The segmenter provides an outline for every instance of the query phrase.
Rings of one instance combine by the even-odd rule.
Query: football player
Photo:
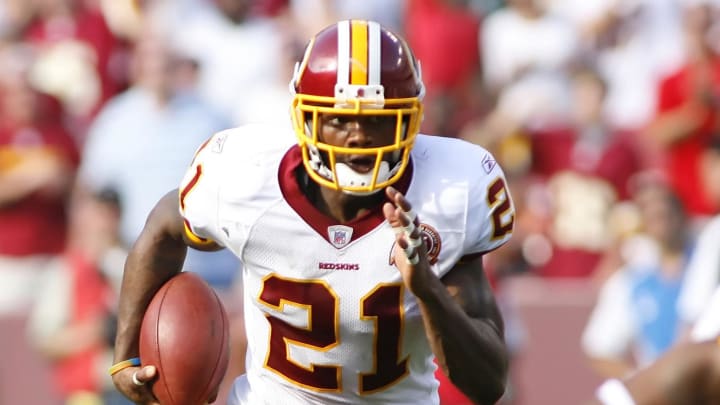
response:
[[[493,404],[504,392],[509,360],[503,338],[503,323],[483,269],[483,255],[503,245],[511,237],[515,212],[502,170],[487,150],[461,140],[418,134],[422,116],[424,87],[419,64],[404,39],[373,21],[341,21],[321,31],[310,41],[292,79],[291,120],[279,119],[277,124],[244,126],[217,133],[200,147],[179,189],[168,193],[154,209],[127,260],[121,296],[113,380],[117,388],[136,403],[154,403],[148,382],[157,376],[155,366],[137,367],[139,329],[146,306],[161,285],[180,270],[187,245],[199,249],[228,248],[243,261],[244,305],[248,341],[246,374],[236,380],[228,404],[439,404],[434,358],[453,383],[478,404]]]

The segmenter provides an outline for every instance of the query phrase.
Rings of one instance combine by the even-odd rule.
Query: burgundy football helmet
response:
[[[325,28],[310,40],[301,61],[297,63],[291,85],[294,96],[291,112],[293,124],[302,153],[305,166],[310,176],[321,185],[353,194],[368,194],[376,192],[393,183],[401,177],[408,165],[410,153],[422,119],[422,100],[424,89],[419,64],[404,39],[375,22],[359,20],[346,20]],[[394,144],[363,148],[338,147],[322,142],[318,137],[320,114],[396,117]],[[374,158],[375,168],[368,173],[359,173],[343,163],[337,163],[337,154],[366,155]]]

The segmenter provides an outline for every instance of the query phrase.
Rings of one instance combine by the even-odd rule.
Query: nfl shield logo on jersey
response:
[[[345,246],[350,242],[353,232],[353,228],[348,226],[340,225],[335,225],[328,227],[328,237],[333,246],[337,248],[341,248]]]

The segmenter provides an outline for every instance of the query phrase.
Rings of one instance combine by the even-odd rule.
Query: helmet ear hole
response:
[[[308,135],[312,136],[312,130],[313,114],[310,112],[303,112],[302,115],[304,126],[308,132]]]
[[[399,138],[403,140],[407,139],[408,135],[408,131],[410,122],[410,117],[408,116],[403,116],[402,118],[401,125],[401,131],[400,129],[401,138]]]

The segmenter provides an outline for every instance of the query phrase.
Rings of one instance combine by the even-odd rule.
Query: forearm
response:
[[[10,173],[0,174],[0,207],[10,205],[22,199],[39,190],[42,185],[33,179],[18,173],[18,174],[11,172]]]
[[[683,344],[675,346],[647,367],[638,370],[621,381],[615,380],[608,380],[598,388],[594,399],[588,401],[582,405],[633,404],[638,405],[673,405],[717,403],[720,393],[718,382],[720,378],[720,353],[714,340],[698,343]]]
[[[476,402],[482,404],[494,404],[504,392],[508,369],[508,356],[501,330],[491,319],[480,314],[468,314],[457,301],[458,297],[453,297],[442,282],[438,279],[428,289],[420,301],[420,306],[428,339],[439,365],[455,385]]]
[[[392,258],[402,277],[404,284],[415,296],[419,305],[428,341],[440,366],[456,387],[476,403],[492,405],[496,403],[505,392],[509,361],[503,335],[503,321],[494,298],[493,291],[485,275],[482,254],[472,253],[463,256],[440,278],[428,259],[428,253],[418,230],[419,220],[412,212],[412,207],[402,194],[392,187],[388,187],[386,194],[390,202],[383,204],[383,213],[396,233],[398,248],[394,250]]]
[[[703,108],[692,105],[688,105],[666,113],[657,120],[650,126],[649,131],[651,137],[660,142],[661,145],[667,146],[684,139],[698,129],[703,121],[706,114]]]
[[[624,378],[637,368],[634,365],[624,359],[618,358],[606,358],[592,357],[589,359],[591,368],[599,375],[604,378]]]
[[[118,327],[115,350],[115,362],[137,356],[139,332],[144,312],[155,293],[166,281],[181,270],[186,252],[186,245],[180,241],[168,239],[147,240],[141,237],[129,254],[125,268],[118,311]]]
[[[68,191],[71,187],[73,179],[73,174],[69,163],[52,155],[35,153],[25,158],[21,162],[9,169],[0,170],[0,207],[12,204],[27,197],[36,192],[41,191],[45,194],[59,196]]]
[[[138,356],[138,342],[140,329],[144,313],[154,295],[167,280],[181,271],[187,250],[187,246],[183,240],[181,232],[177,223],[182,221],[177,213],[173,211],[173,195],[169,195],[159,204],[168,203],[169,208],[163,213],[161,209],[156,208],[160,213],[155,215],[151,214],[145,228],[128,255],[125,266],[119,302],[115,357],[116,362]]]

